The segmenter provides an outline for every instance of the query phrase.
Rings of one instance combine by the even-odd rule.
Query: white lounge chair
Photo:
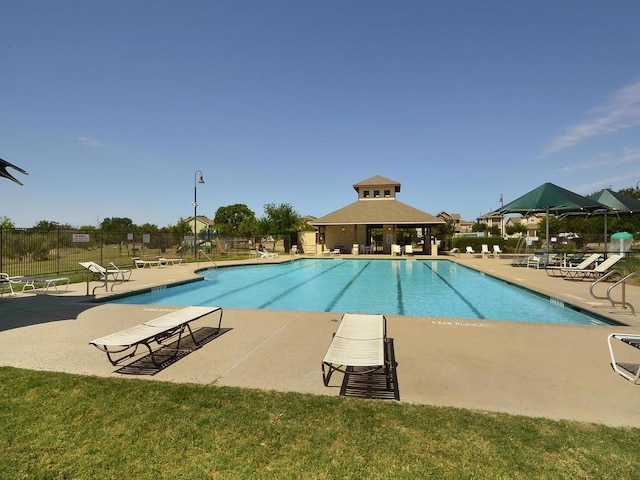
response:
[[[131,269],[122,269],[117,266],[112,262],[109,262],[109,268],[106,272],[111,275],[115,278],[119,278],[124,281],[128,281],[131,277],[132,271]]]
[[[12,286],[10,282],[10,278],[8,274],[1,272],[0,273],[0,297],[4,294],[5,286],[8,286],[11,292],[12,293],[13,293]]]
[[[94,262],[90,261],[91,262],[80,262],[78,263],[90,272],[100,281],[104,282],[103,286],[107,289],[108,283],[111,282],[111,292],[115,284],[122,283],[126,280],[125,277],[128,273],[127,281],[130,278],[131,272],[130,270],[113,269],[107,269]],[[102,287],[100,286],[94,288],[93,293],[98,288]]]
[[[565,280],[577,280],[592,279],[594,280],[602,276],[606,273],[617,263],[624,258],[623,255],[617,254],[613,254],[600,264],[591,269],[571,269],[568,267],[564,269],[566,273]]]
[[[466,249],[466,253],[469,254],[474,254],[476,253],[474,249],[470,246],[467,246]]]
[[[495,255],[498,255],[504,253],[501,249],[499,245],[494,244],[493,247],[493,251]]]
[[[569,272],[577,270],[584,270],[591,267],[601,256],[600,252],[592,254],[577,265],[573,267],[553,266],[546,266],[545,269],[546,273],[550,276],[554,276],[565,277]]]
[[[391,247],[391,256],[396,255],[400,256],[401,254],[401,246],[397,244],[392,244]]]
[[[278,256],[278,253],[272,252],[267,252],[266,250],[264,251],[260,251],[261,258],[274,258]]]
[[[159,260],[143,260],[137,257],[133,257],[133,261],[136,268],[142,269],[146,267],[159,266],[161,265]]]
[[[223,312],[221,307],[190,306],[162,316],[125,330],[90,341],[89,343],[106,354],[111,364],[115,366],[123,361],[136,355],[138,347],[142,345],[147,348],[154,364],[158,365],[155,356],[156,351],[152,348],[152,343],[161,346],[166,340],[177,337],[177,341],[173,357],[179,352],[182,337],[186,330],[196,345],[197,343],[189,323],[219,310],[218,328],[216,334],[220,331]],[[118,354],[123,354],[115,359]]]
[[[637,349],[640,349],[640,335],[636,334],[612,333],[607,338],[611,362],[611,365],[614,371],[635,384],[638,384],[640,380],[640,363],[624,363],[616,360],[614,351],[613,340],[618,340],[624,344],[628,345]]]
[[[183,258],[168,258],[160,257],[158,258],[159,266],[164,266],[180,264],[183,262]]]
[[[380,369],[384,369],[387,376],[388,387],[391,380],[391,370],[392,366],[386,353],[386,319],[383,315],[375,314],[357,314],[345,313],[342,318],[337,330],[322,361],[323,384],[327,387],[334,371],[338,371],[342,373],[357,374],[364,374],[373,372]],[[359,367],[356,371],[353,367]]]
[[[413,256],[413,249],[411,244],[409,244],[404,246],[404,254],[408,256]]]
[[[492,256],[493,254],[489,249],[488,245],[486,244],[482,244],[481,247],[481,254],[483,258],[486,256]]]
[[[70,279],[66,277],[48,278],[21,276],[15,276],[13,277],[9,277],[8,282],[10,290],[12,294],[16,293],[13,287],[13,285],[23,286],[19,293],[24,293],[27,288],[35,292],[39,287],[35,285],[37,284],[41,286],[45,295],[52,286],[56,292],[60,283],[65,285],[64,291],[67,291]]]

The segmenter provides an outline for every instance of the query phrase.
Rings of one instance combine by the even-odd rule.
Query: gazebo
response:
[[[358,253],[392,253],[392,245],[406,245],[421,237],[425,245],[429,243],[432,227],[445,224],[444,220],[398,201],[395,197],[402,187],[400,183],[381,176],[376,176],[352,185],[358,196],[357,201],[315,220],[309,224],[318,228],[318,243],[320,249],[339,249],[343,253],[355,253],[352,245],[359,245]]]

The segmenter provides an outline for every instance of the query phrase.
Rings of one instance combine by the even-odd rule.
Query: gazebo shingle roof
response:
[[[322,217],[321,217],[310,223],[315,226],[332,225],[365,224],[377,225],[388,224],[406,225],[443,224],[446,222],[439,218],[398,201],[394,199],[362,199]]]
[[[395,192],[399,192],[402,185],[398,182],[379,175],[377,175],[362,181],[353,185],[353,188],[357,191],[362,187],[394,187]]]

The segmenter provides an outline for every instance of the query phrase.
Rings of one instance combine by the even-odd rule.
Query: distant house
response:
[[[450,213],[443,211],[439,212],[436,216],[446,222],[451,222],[454,226],[456,234],[463,233],[467,233],[472,231],[472,222],[467,221],[462,219],[460,213]]]
[[[446,223],[442,219],[398,201],[396,197],[402,187],[400,183],[381,176],[375,176],[352,185],[357,193],[357,201],[326,215],[314,220],[310,224],[318,228],[317,242],[322,248],[339,249],[344,253],[352,251],[352,246],[356,244],[373,253],[391,253],[392,244],[404,245],[412,243],[417,236],[416,230],[423,239],[431,237],[431,228]]]
[[[538,230],[540,222],[545,218],[545,214],[531,214],[527,216],[519,216],[509,217],[505,222],[505,228],[510,226],[521,225],[525,226],[527,232],[526,237],[534,238],[538,238]]]
[[[204,230],[210,229],[213,230],[214,225],[214,221],[210,219],[205,216],[197,215],[195,223],[193,216],[187,218],[182,221],[186,223],[190,226],[192,232],[194,232],[194,225],[195,227],[195,233],[199,233],[198,234]]]
[[[501,235],[504,235],[504,226],[503,224],[504,220],[504,216],[494,211],[480,216],[477,218],[477,222],[484,224],[490,229],[496,225],[499,229]]]

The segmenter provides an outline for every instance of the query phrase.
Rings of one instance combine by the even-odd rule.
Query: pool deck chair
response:
[[[612,333],[607,338],[611,361],[611,365],[614,371],[635,384],[638,384],[640,380],[640,363],[626,363],[618,362],[615,357],[613,344],[615,339],[636,349],[640,349],[640,335],[634,334]]]
[[[132,259],[136,268],[142,269],[148,266],[149,267],[158,266],[159,268],[161,264],[160,260],[143,260],[138,257],[133,257]]]
[[[161,347],[166,340],[177,338],[175,349],[173,353],[173,358],[178,354],[183,336],[187,331],[196,346],[197,342],[190,327],[190,323],[214,312],[219,312],[218,328],[216,334],[220,331],[223,313],[222,308],[218,306],[210,307],[190,306],[156,318],[122,331],[93,340],[89,343],[107,354],[108,359],[112,365],[117,366],[123,361],[135,356],[139,347],[143,346],[147,348],[154,364],[158,366],[155,355],[159,349],[154,350],[151,345],[157,345]]]
[[[607,273],[614,265],[624,258],[623,255],[617,254],[613,254],[600,264],[591,269],[588,268],[584,269],[572,269],[568,267],[563,270],[566,272],[565,280],[581,280],[588,279],[595,280]]]
[[[337,330],[322,361],[323,384],[327,387],[334,371],[338,371],[342,373],[357,374],[367,374],[384,368],[387,379],[387,387],[391,384],[391,370],[392,366],[387,354],[386,343],[386,318],[380,314],[359,314],[345,313],[342,318]],[[352,367],[364,367],[354,371]]]
[[[103,287],[108,288],[108,283],[112,283],[111,290],[112,292],[114,286],[119,283],[124,283],[126,275],[131,275],[131,270],[122,270],[117,268],[113,269],[108,269],[94,262],[90,261],[91,262],[79,262],[79,264],[91,272],[96,279],[103,282],[103,285],[98,286],[93,289],[93,293],[95,293],[95,289]],[[88,286],[87,288],[87,294],[88,292]]]
[[[171,265],[173,266],[182,264],[183,260],[182,258],[172,258],[158,257],[159,266],[161,267],[165,267]]]
[[[600,258],[601,254],[599,253],[592,254],[577,265],[573,267],[568,267],[549,265],[545,267],[546,274],[550,276],[555,276],[564,277],[573,270],[584,270],[588,268],[592,268],[591,266]]]
[[[21,276],[9,277],[9,285],[12,295],[15,291],[12,285],[14,284],[23,286],[20,293],[24,293],[27,288],[35,292],[39,287],[35,285],[37,284],[41,285],[43,293],[47,294],[52,287],[55,291],[59,291],[58,286],[62,287],[64,283],[64,292],[67,291],[70,279],[66,277],[52,278],[44,278]]]

